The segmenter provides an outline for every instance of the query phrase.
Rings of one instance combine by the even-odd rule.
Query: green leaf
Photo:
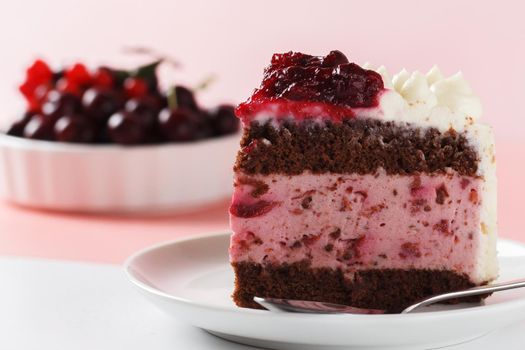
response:
[[[119,86],[122,85],[125,79],[131,76],[131,75],[130,71],[118,69],[111,69],[111,70],[113,74],[116,79]]]
[[[141,78],[147,80],[156,80],[156,70],[159,65],[159,64],[163,62],[163,59],[160,59],[153,62],[139,67],[135,70],[131,72],[131,76],[138,78]]]

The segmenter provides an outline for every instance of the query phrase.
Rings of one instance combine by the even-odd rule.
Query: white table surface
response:
[[[153,349],[158,350],[190,349],[194,350],[209,349],[223,349],[243,350],[255,348],[228,342],[173,319],[164,314],[135,291],[119,266],[8,257],[2,257],[0,261],[0,275],[2,279],[0,290],[0,349],[19,350],[116,350],[120,349],[135,350]],[[523,349],[525,345],[525,324],[519,324],[509,328],[497,331],[470,343],[446,348],[454,350],[480,350],[497,348],[507,350]]]

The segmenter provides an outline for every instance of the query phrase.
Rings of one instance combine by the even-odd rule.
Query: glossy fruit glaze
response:
[[[297,52],[289,52],[281,54],[274,54],[271,63],[265,70],[262,84],[247,101],[239,106],[236,111],[237,115],[246,122],[250,116],[265,111],[275,114],[287,114],[299,118],[305,118],[312,114],[326,116],[339,119],[353,115],[352,108],[364,108],[377,106],[380,93],[384,90],[384,85],[381,77],[377,72],[364,69],[354,63],[350,63],[345,55],[339,51],[331,51],[327,56],[312,56]]]

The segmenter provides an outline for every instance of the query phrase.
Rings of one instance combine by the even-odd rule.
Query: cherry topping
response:
[[[68,114],[59,118],[55,124],[54,131],[56,140],[64,142],[89,143],[93,141],[95,137],[95,129],[92,123],[84,116],[76,114]]]
[[[335,67],[339,65],[349,63],[349,62],[346,56],[341,52],[337,50],[333,50],[335,51],[331,51],[328,55],[323,58],[321,65],[323,67]]]
[[[145,142],[146,134],[144,126],[140,119],[140,116],[134,113],[125,111],[121,111],[112,115],[109,119],[107,128],[110,139],[115,143],[124,144],[139,144]]]
[[[295,52],[290,52],[282,54],[275,54],[272,58],[271,65],[265,69],[264,79],[259,89],[254,94],[247,104],[268,99],[280,98],[297,101],[322,102],[342,106],[355,108],[360,107],[369,107],[377,105],[377,95],[384,88],[381,76],[374,71],[364,69],[353,63],[349,63],[345,55],[338,51],[333,51],[324,57],[307,55]]]

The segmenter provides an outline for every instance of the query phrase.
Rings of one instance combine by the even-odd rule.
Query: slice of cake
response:
[[[460,73],[445,79],[436,67],[425,75],[403,71],[390,80],[384,68],[369,70],[352,63],[340,51],[333,51],[323,58],[292,52],[274,55],[260,88],[235,111],[245,127],[235,167],[235,188],[230,210],[232,231],[230,257],[236,278],[233,299],[241,307],[260,308],[252,299],[256,296],[323,301],[396,312],[423,297],[488,283],[497,277],[496,240],[496,188],[494,142],[491,128],[476,121],[481,111],[479,102]]]

